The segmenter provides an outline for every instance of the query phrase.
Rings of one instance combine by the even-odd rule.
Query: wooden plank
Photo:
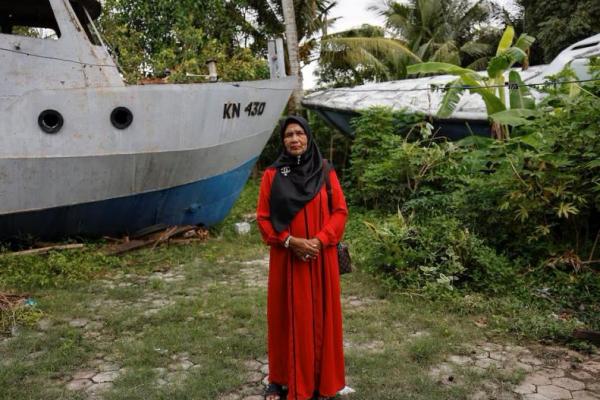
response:
[[[179,229],[175,226],[168,229],[160,235],[160,236],[154,243],[152,247],[152,249],[153,249],[159,244],[166,241],[167,240],[171,237],[174,236],[175,232]]]
[[[151,234],[144,240],[139,239],[135,240],[127,241],[121,244],[109,248],[106,253],[108,255],[119,255],[131,251],[150,246],[153,249],[159,245],[168,241],[172,238],[179,236],[196,228],[195,226],[187,225],[185,226],[171,226],[161,232],[155,232]]]
[[[586,340],[596,345],[596,346],[600,346],[600,332],[596,331],[578,329],[573,332],[573,336],[574,338]]]
[[[110,247],[104,254],[111,256],[122,254],[126,252],[145,247],[150,245],[154,242],[151,240],[131,240],[115,246]]]
[[[133,234],[131,236],[132,239],[141,239],[146,238],[149,236],[158,232],[164,231],[165,229],[169,228],[169,226],[161,223],[162,224],[156,224],[139,230]]]
[[[66,245],[55,245],[32,249],[27,250],[8,253],[10,255],[14,255],[18,256],[23,255],[39,254],[43,254],[53,250],[59,250],[78,249],[83,248],[85,244],[70,244]]]

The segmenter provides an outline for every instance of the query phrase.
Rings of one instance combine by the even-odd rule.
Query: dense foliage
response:
[[[103,34],[116,56],[125,76],[129,81],[134,82],[145,76],[163,77],[170,72],[170,81],[177,82],[203,79],[196,77],[190,77],[186,74],[207,75],[207,70],[205,64],[208,59],[217,59],[220,78],[225,80],[255,79],[268,77],[268,67],[261,53],[252,53],[249,44],[254,43],[265,44],[264,33],[259,34],[253,26],[245,20],[244,13],[250,11],[236,3],[213,0],[201,2],[164,0],[150,3],[142,1],[124,0],[107,0],[104,5],[104,11],[99,24]]]
[[[58,251],[50,252],[47,256],[31,255],[12,255],[8,253],[3,253],[0,247],[0,288],[17,288],[22,289],[63,287],[94,278],[102,268],[112,268],[120,265],[120,260],[115,257],[106,256],[99,252],[85,252],[77,250],[62,252]]]
[[[485,0],[474,2],[467,0],[412,0],[403,2],[388,0],[375,3],[370,9],[385,18],[386,31],[378,27],[367,25],[323,37],[321,41],[321,49],[318,71],[319,83],[328,86],[344,86],[362,84],[368,81],[382,81],[406,78],[406,66],[421,61],[443,62],[479,69],[483,68],[493,52],[494,46],[501,34],[501,30],[496,26],[502,10],[492,2]]]
[[[598,323],[600,296],[599,254],[600,214],[600,143],[596,138],[600,128],[600,100],[598,86],[588,86],[576,98],[560,92],[549,96],[541,106],[545,113],[528,124],[513,131],[511,140],[499,141],[473,136],[456,143],[438,140],[424,117],[380,108],[370,109],[355,120],[356,138],[352,150],[348,181],[349,197],[354,204],[372,210],[365,219],[368,234],[359,239],[366,250],[364,262],[397,284],[418,291],[443,291],[455,289],[500,294],[510,293],[525,298],[548,298],[561,309],[580,314],[580,318]]]
[[[518,0],[517,2],[522,8],[522,15],[523,29],[538,39],[538,46],[534,46],[533,57],[534,63],[548,63],[565,48],[578,41],[600,32],[600,3],[596,0]]]
[[[360,27],[326,36],[321,41],[319,67],[316,74],[320,83],[335,87],[359,85],[369,81],[383,81],[402,78],[406,76],[406,64],[411,60],[419,60],[419,58],[411,52],[403,41],[393,38],[385,38],[384,29],[373,25],[364,24]]]
[[[99,21],[100,30],[115,55],[127,80],[133,82],[145,77],[162,78],[169,74],[169,82],[201,81],[205,78],[195,76],[208,74],[205,64],[208,59],[217,59],[220,80],[249,80],[269,77],[266,60],[267,42],[271,38],[283,35],[284,28],[281,2],[266,0],[241,0],[235,1],[209,0],[200,2],[188,0],[160,0],[151,2],[135,0],[107,0],[103,5],[104,11]],[[336,3],[331,0],[303,0],[295,2],[296,21],[300,45],[300,57],[303,62],[309,62],[316,45],[315,35],[327,24],[326,13]]]
[[[386,27],[398,37],[406,41],[410,49],[418,55],[422,60],[445,62],[476,68],[485,66],[485,56],[491,56],[493,49],[493,45],[497,40],[487,41],[489,33],[495,33],[495,38],[499,37],[498,29],[492,26],[492,22],[498,22],[502,10],[495,3],[485,0],[475,2],[468,0],[413,0],[405,1],[385,0],[382,7],[376,8],[386,19]]]

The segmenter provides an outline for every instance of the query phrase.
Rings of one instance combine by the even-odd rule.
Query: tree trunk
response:
[[[297,85],[288,104],[288,110],[290,114],[298,114],[301,109],[301,103],[303,96],[303,79],[300,71],[299,58],[299,48],[298,43],[297,30],[293,0],[282,0],[282,5],[285,25],[288,53],[290,65],[290,74],[297,77]]]

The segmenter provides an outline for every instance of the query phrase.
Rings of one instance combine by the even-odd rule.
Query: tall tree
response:
[[[423,60],[451,63],[482,70],[493,55],[494,44],[500,38],[502,31],[498,28],[494,28],[492,22],[499,22],[503,10],[487,0],[409,0],[402,2],[390,0],[384,0],[382,4],[369,8],[385,17],[387,31],[385,35],[382,30],[372,29],[367,26],[324,37],[321,44],[321,55],[319,73],[320,83],[336,85],[340,80],[347,84],[360,84],[366,81],[377,81],[406,78],[406,65]]]
[[[201,75],[206,73],[204,63],[207,58],[216,58],[219,63],[219,75],[226,80],[258,79],[268,76],[268,69],[265,62],[267,39],[284,34],[283,3],[279,0],[204,0],[200,2],[193,0],[105,0],[103,6],[105,11],[100,20],[100,28],[118,58],[128,80],[134,81],[145,75],[160,76],[166,68],[171,71],[170,79],[176,81],[196,80],[187,75]],[[316,37],[327,22],[326,14],[335,4],[335,0],[286,0],[294,7],[296,29],[299,65],[310,63],[313,57],[317,42]]]
[[[600,32],[600,0],[516,0],[522,8],[522,19],[523,29],[537,38],[537,47],[533,48],[534,62],[549,62],[565,48],[578,41]]]
[[[303,79],[300,70],[298,36],[293,0],[282,0],[282,5],[285,24],[285,28],[288,52],[291,76],[297,76],[297,84],[292,94],[291,100],[288,104],[288,110],[290,114],[297,114],[301,107],[301,102],[303,95]]]
[[[161,76],[167,68],[171,73],[171,79],[177,81],[190,80],[188,74],[201,75],[206,73],[205,61],[209,58],[215,58],[219,63],[219,73],[222,78],[228,80],[251,79],[268,77],[268,68],[261,54],[253,54],[246,43],[258,40],[261,36],[257,29],[243,17],[249,6],[242,2],[224,2],[220,0],[206,0],[201,3],[193,0],[156,0],[150,3],[144,0],[106,0],[103,6],[104,11],[99,24],[101,30],[119,61],[129,81],[135,81],[144,76]]]
[[[467,57],[471,62],[467,67],[474,68],[485,66],[488,57],[493,55],[493,47],[492,43],[477,40],[483,32],[489,29],[490,22],[500,16],[502,10],[487,0],[478,0],[474,2],[470,0],[409,0],[405,2],[400,2],[392,0],[385,0],[382,6],[371,7],[386,18],[386,27],[398,37],[406,41],[410,49],[423,60],[446,62],[458,65],[464,65],[463,58]],[[501,32],[497,32],[497,37],[500,38]]]
[[[325,36],[321,40],[319,67],[317,71],[319,83],[334,86],[349,86],[361,84],[367,81],[381,81],[404,78],[406,74],[406,65],[413,61],[421,61],[418,57],[408,49],[405,43],[397,39],[384,37],[384,31],[381,27],[365,24],[361,27]]]

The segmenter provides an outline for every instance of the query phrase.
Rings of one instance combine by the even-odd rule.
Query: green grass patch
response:
[[[37,309],[50,324],[43,332],[37,325],[37,319],[20,324],[20,334],[7,340],[0,340],[0,399],[83,399],[86,395],[65,389],[65,378],[83,368],[90,368],[100,355],[126,369],[103,397],[107,399],[210,399],[245,387],[248,371],[243,362],[264,358],[266,354],[266,288],[256,285],[240,271],[264,266],[250,266],[243,261],[264,259],[269,250],[261,241],[255,226],[249,236],[236,236],[231,225],[248,212],[252,212],[256,183],[250,183],[241,206],[237,205],[232,218],[211,231],[211,238],[206,242],[139,250],[91,268],[92,274],[54,285],[5,286],[5,290],[17,291],[27,286],[31,297],[37,300]],[[522,379],[522,373],[491,370],[484,375],[457,368],[455,385],[440,385],[430,372],[452,354],[464,354],[467,344],[490,340],[499,342],[542,337],[556,337],[558,329],[567,329],[562,325],[554,326],[532,318],[540,309],[507,297],[490,298],[475,294],[414,292],[394,285],[365,267],[359,239],[353,235],[353,228],[361,224],[356,215],[349,222],[349,235],[359,268],[356,272],[342,277],[345,351],[348,384],[358,391],[351,399],[408,399],[421,400],[464,399],[481,388],[483,382],[506,388]],[[160,369],[167,369],[183,353],[196,366],[167,385],[159,385]],[[97,248],[72,254],[91,263]],[[76,317],[99,325],[92,328],[70,326]],[[184,278],[171,281],[163,279],[167,272]],[[486,324],[479,326],[474,323],[483,320]],[[538,330],[526,331],[536,324]]]

